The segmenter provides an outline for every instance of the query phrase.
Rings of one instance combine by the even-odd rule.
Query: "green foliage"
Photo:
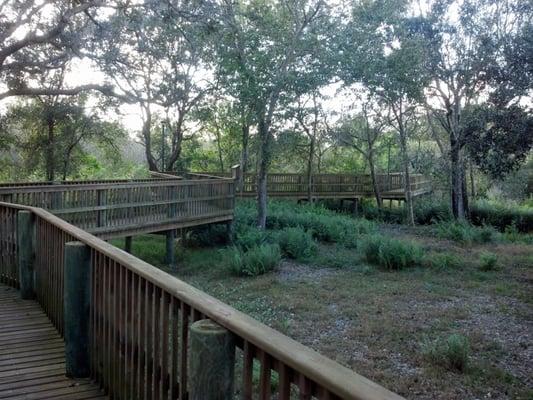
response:
[[[257,276],[271,271],[275,269],[281,260],[281,254],[280,247],[276,244],[264,244],[244,250],[234,247],[230,249],[226,255],[226,260],[230,269],[234,274],[242,276]]]
[[[315,254],[317,250],[317,246],[313,239],[311,234],[299,227],[288,227],[281,230],[277,235],[277,240],[283,254],[292,259],[307,259]]]
[[[464,267],[465,261],[459,256],[454,254],[448,253],[438,253],[436,254],[431,254],[425,257],[424,263],[428,266],[432,268],[440,270],[457,269]]]
[[[480,260],[479,269],[486,272],[495,270],[497,268],[498,258],[496,254],[485,252],[487,253],[482,253],[480,256]]]
[[[228,240],[228,236],[227,227],[222,224],[216,224],[212,225],[202,226],[195,227],[190,229],[187,236],[187,242],[201,247],[207,247],[215,245],[225,244]]]
[[[382,266],[390,270],[399,270],[414,266],[418,266],[422,264],[423,254],[421,247],[413,243],[389,238],[379,235],[371,235],[362,239],[360,247],[363,254],[369,263]]]
[[[466,337],[459,334],[453,334],[445,338],[440,338],[433,341],[426,340],[422,344],[422,354],[427,361],[435,365],[440,366],[448,370],[462,372],[466,371],[469,361],[470,347],[468,339]]]
[[[464,222],[450,221],[448,222],[442,222],[435,225],[435,231],[438,237],[455,241],[463,244],[486,243],[494,241],[497,237],[497,233],[493,228],[489,226],[476,227]]]
[[[348,234],[350,236],[349,241],[353,243],[353,235],[358,235],[372,233],[376,231],[376,225],[369,221],[364,219],[353,219],[336,213],[319,206],[311,205],[298,205],[294,203],[282,201],[271,201],[268,206],[267,229],[282,229],[288,227],[300,227],[306,231],[310,231],[314,238],[320,241],[334,243],[341,243]]]
[[[235,235],[234,244],[244,250],[247,250],[254,247],[261,245],[265,243],[269,240],[269,236],[267,232],[256,227],[252,226],[240,226]]]
[[[533,232],[533,208],[526,206],[510,206],[491,201],[477,201],[471,208],[471,220],[474,225],[490,225],[503,232],[507,227],[514,226],[520,232],[526,233]]]

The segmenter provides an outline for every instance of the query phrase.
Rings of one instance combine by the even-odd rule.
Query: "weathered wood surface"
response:
[[[316,199],[343,199],[365,197],[373,197],[374,193],[370,174],[314,174],[311,179],[311,196]],[[267,178],[267,189],[269,197],[305,199],[308,197],[308,180],[307,175],[294,173],[268,173]],[[404,176],[400,173],[393,173],[389,174],[377,174],[377,181],[382,199],[405,199]],[[420,174],[411,174],[411,190],[414,197],[431,192],[431,180]],[[246,173],[243,177],[242,191],[236,193],[239,197],[255,197],[257,192],[257,176],[253,173]],[[230,178],[233,174],[229,172],[207,172],[205,173],[191,173],[188,175],[195,178],[212,179],[219,177]],[[173,175],[170,171],[165,175]],[[241,188],[237,187],[237,191]]]
[[[103,238],[119,237],[189,227],[198,225],[231,221],[233,217],[234,193],[234,180],[221,178],[213,179],[196,179],[186,180],[170,179],[168,175],[166,179],[141,180],[135,181],[65,182],[58,184],[41,183],[15,184],[11,186],[0,185],[0,201],[44,208],[72,224]]]
[[[239,349],[236,362],[243,366],[236,387],[243,399],[269,399],[288,400],[297,396],[301,399],[398,400],[402,397],[363,377],[201,291],[42,209],[0,203],[0,216],[8,208],[32,210],[36,221],[36,297],[55,327],[62,333],[64,328],[63,314],[64,290],[63,259],[65,243],[77,240],[90,248],[92,265],[91,278],[90,337],[91,377],[106,389],[112,398],[127,399],[187,399],[189,395],[190,363],[190,325],[201,319],[210,319],[231,332]],[[260,377],[258,386],[253,381],[254,362],[259,366]],[[270,378],[279,374],[279,387],[272,388]]]
[[[21,399],[79,399],[108,399],[99,387],[88,379],[75,380],[65,377],[65,369],[64,342],[37,302],[29,300],[21,300],[19,292],[15,289],[0,284],[0,399],[16,400]]]

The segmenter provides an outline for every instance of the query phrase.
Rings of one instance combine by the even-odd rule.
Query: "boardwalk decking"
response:
[[[37,302],[29,300],[21,300],[17,290],[0,284],[0,399],[18,400],[23,399],[67,399],[71,400],[94,399],[108,399],[101,390],[87,379],[83,380],[73,380],[65,377],[64,342]]]

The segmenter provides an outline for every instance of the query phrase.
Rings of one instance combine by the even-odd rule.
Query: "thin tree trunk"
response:
[[[470,176],[471,194],[472,200],[475,200],[476,198],[475,180],[474,177],[474,171],[472,162],[470,160],[469,167]]]
[[[248,163],[248,151],[249,133],[250,127],[247,121],[243,121],[242,128],[242,139],[241,162],[241,171],[238,184],[239,190],[242,194],[244,185],[245,174],[249,170],[247,169]]]
[[[408,214],[408,224],[415,225],[414,217],[413,202],[410,182],[409,161],[408,152],[407,154],[406,136],[402,126],[401,125],[399,130],[400,136],[400,143],[401,147],[403,164],[404,172],[404,186],[406,202]]]
[[[450,153],[451,162],[450,166],[451,170],[451,199],[452,211],[455,218],[459,220],[464,220],[466,216],[464,204],[463,185],[463,166],[461,160],[461,151],[459,145],[452,136],[451,139],[451,146]]]
[[[47,120],[47,125],[48,133],[47,137],[46,160],[45,162],[46,178],[47,181],[53,181],[55,177],[55,167],[54,163],[55,153],[55,121],[53,115],[48,115]]]
[[[373,152],[372,150],[369,150],[368,155],[368,159],[369,165],[372,184],[374,193],[378,207],[378,208],[382,208],[382,200],[379,185],[376,178],[374,161]]]
[[[308,160],[307,167],[307,192],[308,202],[312,202],[313,183],[312,180],[313,172],[312,174],[313,157],[315,149],[315,138],[311,136],[310,144]]]

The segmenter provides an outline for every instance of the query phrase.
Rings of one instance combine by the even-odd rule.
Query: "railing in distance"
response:
[[[220,222],[232,219],[234,203],[234,180],[222,179],[207,180],[203,179],[185,180],[163,178],[137,181],[119,181],[91,183],[73,182],[58,184],[14,184],[0,187],[0,201],[44,208],[77,226],[96,234],[108,237],[148,231],[153,227],[159,227],[163,230],[193,225],[200,219],[203,223]]]
[[[18,210],[30,210],[35,217],[36,255],[36,277],[35,288],[38,300],[61,333],[63,328],[63,262],[65,243],[77,240],[89,247],[91,254],[91,275],[92,299],[90,307],[90,334],[91,373],[93,378],[105,387],[114,398],[175,399],[186,399],[188,394],[189,326],[195,321],[206,318],[214,321],[230,331],[235,337],[238,348],[238,361],[242,371],[238,388],[244,399],[270,399],[272,395],[271,376],[277,373],[279,382],[275,395],[281,400],[286,400],[295,395],[302,399],[401,399],[401,397],[287,337],[193,287],[41,209],[10,204],[0,203],[0,231],[8,232],[11,240],[17,235],[10,230],[13,217]],[[259,365],[260,377],[258,386],[253,383],[254,362]],[[0,247],[0,260],[4,260],[4,247]]]

